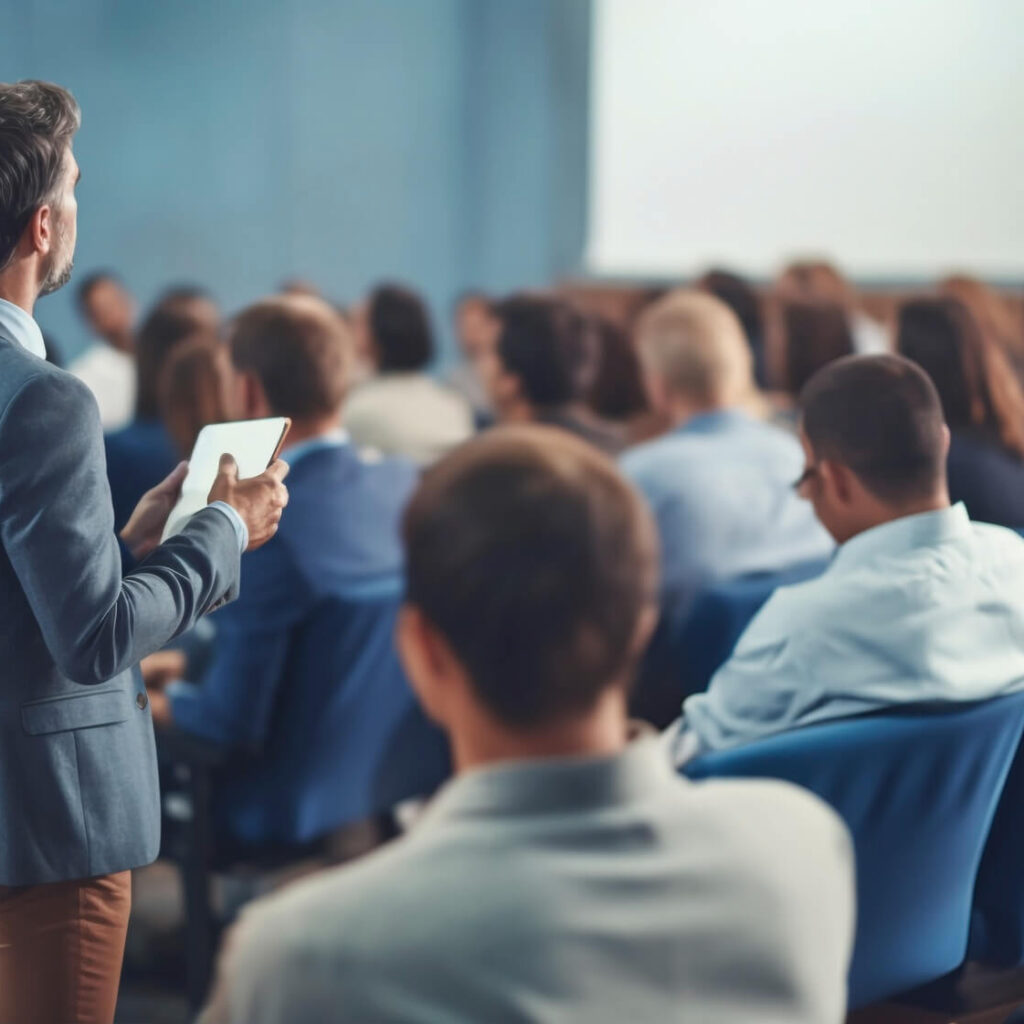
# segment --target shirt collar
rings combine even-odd
[[[282,449],[281,457],[291,465],[306,456],[320,450],[341,447],[349,443],[349,436],[343,429],[337,428],[319,436],[306,439],[289,446],[287,445]]]
[[[881,555],[897,555],[919,547],[930,547],[947,540],[964,538],[969,534],[971,525],[967,511],[962,502],[951,507],[902,517],[869,529],[845,542],[838,550],[833,561],[833,567],[853,567]]]
[[[732,408],[724,408],[697,414],[675,428],[675,434],[708,434],[717,432],[723,429],[749,421],[750,417],[740,409]]]
[[[471,770],[457,776],[442,789],[423,815],[422,824],[435,823],[445,819],[473,817],[503,818],[563,812],[570,813],[619,805],[650,797],[659,786],[677,780],[659,737],[648,729],[643,734],[630,741],[624,750],[612,756],[543,758],[505,762]]]
[[[46,350],[41,330],[33,317],[18,306],[0,298],[0,334],[42,359],[46,359]]]

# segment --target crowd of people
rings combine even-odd
[[[701,757],[819,723],[919,705],[956,707],[1024,690],[1024,321],[1004,295],[962,276],[900,301],[888,323],[867,315],[855,290],[827,263],[796,263],[763,288],[721,268],[647,298],[630,318],[613,322],[554,289],[500,297],[466,291],[451,310],[461,358],[450,372],[434,373],[437,347],[428,306],[411,287],[387,282],[343,308],[298,281],[226,317],[205,287],[169,287],[140,319],[125,281],[103,270],[78,285],[79,308],[97,343],[64,372],[48,366],[32,305],[71,271],[65,226],[77,173],[70,147],[78,109],[63,89],[0,85],[0,143],[43,168],[20,188],[14,215],[0,192],[0,441],[12,455],[0,476],[1,595],[7,651],[24,652],[24,688],[0,722],[16,740],[0,769],[5,838],[0,839],[0,980],[16,978],[31,918],[21,894],[88,877],[108,880],[153,858],[152,830],[125,854],[122,840],[152,808],[111,799],[112,779],[93,784],[107,742],[111,767],[145,734],[195,736],[241,767],[221,774],[213,799],[216,840],[237,855],[309,840],[297,822],[326,821],[321,778],[343,742],[348,695],[337,665],[398,663],[411,705],[446,739],[452,777],[417,805],[406,833],[246,908],[225,942],[203,1022],[269,1024],[303,1020],[539,1020],[842,1021],[856,916],[850,835],[834,810],[798,787],[774,781],[686,781],[683,771]],[[669,693],[669,714],[637,719],[654,636],[685,624],[702,592],[719,581],[820,562],[819,575],[773,593],[702,694]],[[206,509],[172,542],[156,543],[197,434],[209,424],[271,416],[292,420],[280,461],[250,482],[225,458]],[[383,644],[321,612],[373,600],[398,610]],[[32,831],[72,790],[83,808],[48,845]],[[41,811],[14,795],[25,770],[50,781]],[[31,445],[41,439],[62,474],[43,486]],[[13,1007],[44,997],[22,977]],[[142,687],[127,669],[141,659]]]

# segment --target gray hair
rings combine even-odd
[[[0,269],[4,269],[12,259],[19,240],[36,210],[52,198],[60,182],[67,149],[80,125],[80,108],[72,95],[62,87],[46,82],[27,80],[11,84],[0,83]]]
[[[701,292],[681,289],[670,293],[651,306],[641,316],[635,329],[639,354],[646,370],[661,379],[667,390],[677,395],[701,403],[728,405],[744,400],[753,388],[752,355],[740,321],[729,307],[719,299]]]

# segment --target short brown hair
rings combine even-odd
[[[13,257],[17,244],[36,210],[50,200],[59,184],[67,149],[80,124],[80,110],[72,95],[62,87],[46,82],[27,80],[12,84],[0,83],[0,269],[4,268]]]
[[[945,479],[946,449],[942,408],[938,394],[927,374],[911,360],[895,355],[850,356],[834,361],[817,372],[803,389],[799,401],[803,431],[817,459],[830,459],[847,466],[876,497],[886,502],[900,502],[930,496]]]
[[[244,310],[233,323],[230,339],[232,359],[236,370],[253,373],[259,380],[274,414],[304,420],[327,416],[339,410],[347,389],[349,360],[353,347],[349,329],[342,318],[323,300],[310,296],[289,295],[266,299]]]
[[[466,670],[481,701],[498,720],[513,728],[531,728],[588,711],[607,688],[630,676],[640,652],[636,648],[637,632],[645,611],[655,604],[657,589],[657,539],[647,507],[610,460],[580,440],[555,429],[532,425],[495,429],[460,447],[427,471],[406,512],[403,527],[407,561],[407,598],[443,635]]]

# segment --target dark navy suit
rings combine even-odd
[[[165,428],[159,420],[136,419],[122,428],[105,435],[104,442],[106,452],[107,472],[114,509],[114,525],[117,532],[123,527],[143,494],[161,482],[175,467],[181,458]]]
[[[239,600],[216,615],[217,639],[213,661],[200,684],[178,683],[168,687],[176,726],[237,752],[240,769],[219,780],[217,800],[220,831],[249,844],[307,838],[319,813],[302,814],[318,790],[336,788],[338,745],[361,742],[359,736],[344,739],[347,694],[340,692],[339,662],[358,666],[360,658],[392,657],[392,618],[382,634],[379,614],[346,655],[344,633],[363,628],[345,616],[346,601],[354,608],[372,606],[376,600],[393,601],[401,581],[400,516],[416,480],[416,468],[403,460],[366,457],[350,443],[334,440],[301,445],[281,456],[290,463],[289,505],[277,535],[261,549],[246,557]]]

